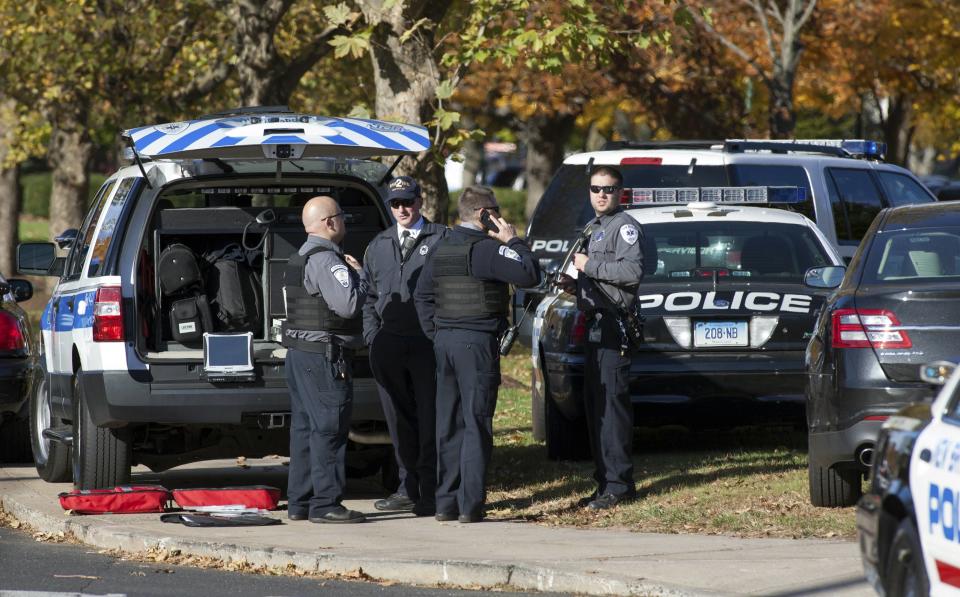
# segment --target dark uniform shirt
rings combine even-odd
[[[351,318],[360,316],[368,290],[368,282],[366,272],[357,272],[343,261],[342,247],[327,239],[310,234],[299,250],[299,255],[304,255],[316,246],[322,246],[331,250],[316,253],[310,256],[304,269],[304,288],[310,294],[316,296],[321,294],[330,309],[340,317]],[[288,330],[288,333],[299,339],[314,342],[329,342],[331,334],[325,331]],[[349,348],[357,348],[362,344],[360,335],[333,335],[337,342]]]
[[[578,307],[584,311],[632,306],[636,299],[636,291],[643,273],[643,235],[636,221],[620,209],[614,212],[596,217],[589,225],[593,231],[585,251],[589,259],[584,269],[578,276]],[[617,304],[612,305],[607,296]],[[603,293],[597,290],[598,285]]]
[[[540,272],[539,266],[527,244],[519,238],[515,238],[505,245],[476,228],[461,225],[453,228],[448,232],[459,240],[480,239],[473,246],[470,253],[471,275],[481,280],[494,281],[522,287],[531,287],[538,284]],[[455,328],[498,333],[506,327],[507,323],[504,317],[480,316],[450,320],[436,317],[432,260],[429,256],[420,276],[414,296],[417,312],[424,332],[432,341],[437,328]]]
[[[423,267],[433,247],[449,231],[445,226],[424,220],[424,223],[405,261],[401,261],[401,252],[397,225],[392,226],[375,237],[368,246],[364,258],[364,270],[370,283],[367,298],[363,308],[364,330],[364,340],[368,345],[380,329],[402,336],[424,336],[412,298]]]

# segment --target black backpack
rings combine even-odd
[[[172,339],[183,343],[199,341],[204,332],[213,332],[213,326],[207,298],[204,292],[203,279],[195,253],[186,245],[176,243],[164,248],[159,257],[157,270],[163,302],[163,309],[169,321]]]
[[[243,250],[239,244],[234,243],[205,255],[205,261],[211,265],[206,276],[206,293],[209,300],[214,323],[218,331],[233,332],[252,332],[256,335],[262,328],[263,293],[260,276],[251,265],[260,253]]]

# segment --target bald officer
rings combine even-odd
[[[361,311],[368,289],[368,281],[360,265],[352,256],[343,254],[340,244],[346,232],[343,210],[331,196],[317,196],[307,201],[302,212],[302,221],[308,237],[297,254],[291,257],[286,268],[283,287],[287,318],[283,326],[282,344],[287,348],[285,367],[291,402],[290,461],[288,476],[288,519],[321,523],[354,523],[365,521],[364,515],[341,506],[345,483],[345,455],[352,405],[351,361],[354,349],[363,344]]]

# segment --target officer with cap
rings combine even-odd
[[[291,396],[290,462],[288,474],[288,518],[319,523],[353,523],[365,521],[364,515],[341,506],[345,483],[345,455],[352,405],[351,361],[354,349],[362,344],[362,309],[368,288],[367,278],[360,265],[352,256],[343,254],[340,244],[346,233],[343,210],[331,196],[315,196],[303,206],[302,219],[308,238],[286,266],[283,289],[287,316],[282,328],[282,345],[286,347],[286,376]]]
[[[436,519],[442,521],[458,520],[463,523],[477,522],[483,519],[485,502],[485,476],[493,445],[492,423],[500,380],[498,337],[506,329],[509,303],[509,284],[525,287],[535,286],[539,279],[539,267],[526,243],[517,237],[514,227],[499,216],[499,207],[492,191],[487,187],[470,186],[459,197],[459,224],[433,248],[422,271],[414,297],[421,324],[428,337],[433,339],[437,365],[437,423],[438,485],[436,495]],[[497,231],[480,224],[487,217]]]
[[[412,177],[400,176],[389,182],[385,201],[397,223],[375,237],[368,246],[364,258],[364,269],[370,283],[367,299],[363,309],[364,339],[369,346],[371,370],[376,381],[399,469],[400,485],[395,493],[373,504],[379,511],[413,510],[419,516],[433,515],[437,471],[435,437],[436,364],[433,345],[420,327],[413,301],[413,293],[428,254],[447,231],[446,227],[428,221],[421,213],[422,199],[420,186]]]
[[[619,201],[623,175],[613,167],[600,166],[592,171],[589,189],[590,201],[597,217],[588,224],[589,243],[586,252],[573,255],[573,265],[577,272],[577,280],[567,277],[560,281],[564,289],[577,295],[579,309],[587,315],[587,336],[584,385],[585,411],[595,468],[594,475],[598,487],[594,494],[579,502],[593,510],[608,509],[635,495],[632,458],[633,412],[628,386],[632,343],[626,335],[622,312],[633,307],[643,271],[643,237],[636,221],[620,209]]]

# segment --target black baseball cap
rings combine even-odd
[[[393,200],[400,199],[415,199],[421,196],[421,189],[416,180],[408,176],[400,176],[391,180],[387,186],[387,193],[384,201],[388,203]]]

